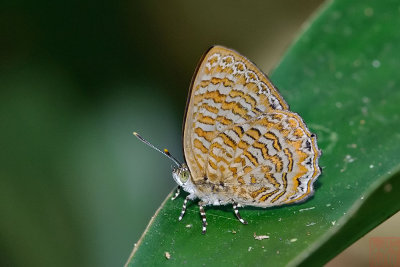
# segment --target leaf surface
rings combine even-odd
[[[184,264],[213,266],[230,265],[267,265],[274,266],[325,263],[363,235],[399,210],[400,205],[395,196],[399,196],[400,160],[400,78],[398,74],[400,67],[400,3],[396,1],[335,1],[324,7],[283,58],[271,77],[294,112],[299,113],[313,132],[318,135],[318,144],[323,152],[320,162],[323,172],[316,184],[315,196],[301,204],[268,209],[248,208],[241,209],[241,216],[248,221],[250,225],[243,225],[235,218],[231,206],[206,208],[208,225],[206,236],[201,234],[201,222],[197,205],[189,205],[184,220],[177,222],[185,195],[173,201],[168,197],[155,215],[128,261],[127,266],[168,265]],[[268,235],[269,239],[255,240],[255,235]],[[166,251],[171,255],[170,260],[165,257]]]

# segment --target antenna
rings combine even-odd
[[[135,132],[133,132],[133,135],[137,137],[138,139],[152,148],[156,150],[166,156],[170,159],[179,167],[183,166],[182,165],[175,157],[173,157],[167,149],[164,149],[163,151],[153,145],[137,133]]]

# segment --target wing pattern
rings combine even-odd
[[[290,111],[285,101],[267,77],[251,62],[236,52],[217,45],[207,52],[200,63],[193,79],[185,116],[183,142],[186,161],[191,173],[192,179],[198,191],[197,196],[209,204],[215,204],[215,199],[221,204],[236,202],[240,204],[266,207],[296,202],[306,199],[313,191],[312,184],[321,172],[317,162],[320,154],[314,134],[310,133],[300,116]]]

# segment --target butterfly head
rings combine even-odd
[[[191,193],[189,194],[195,193],[195,187],[192,181],[190,171],[188,167],[185,163],[183,163],[178,167],[174,168],[172,172],[172,175],[177,184],[183,188],[186,192]]]
[[[190,172],[186,164],[184,162],[180,167],[174,168],[172,172],[172,175],[174,179],[178,184],[179,185],[184,187],[187,182],[190,181]]]

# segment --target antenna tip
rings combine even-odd
[[[137,132],[133,132],[133,135],[138,136],[138,133]]]
[[[167,154],[169,154],[168,148],[167,150],[165,147],[164,152]]]

